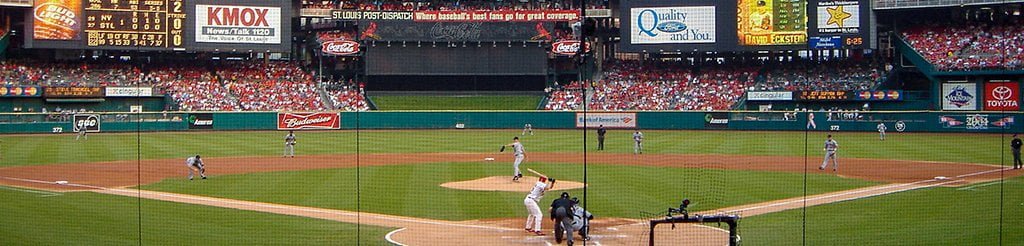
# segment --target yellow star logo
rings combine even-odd
[[[851,17],[850,13],[845,11],[842,5],[831,8],[826,9],[830,16],[826,24],[827,25],[836,24],[839,28],[843,28],[845,20]]]

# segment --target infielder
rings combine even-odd
[[[885,140],[885,134],[886,136],[885,130],[886,132],[887,128],[884,123],[880,122],[877,127],[877,129],[880,134],[880,140],[883,141]]]
[[[188,179],[193,181],[193,172],[199,173],[203,180],[208,178],[205,175],[205,168],[202,160],[199,155],[187,158],[185,162],[189,170]]]
[[[641,129],[637,128],[633,135],[633,138],[635,142],[634,149],[634,154],[642,154],[642,149],[643,133],[639,130]]]
[[[533,233],[537,235],[544,235],[541,229],[541,224],[543,217],[542,213],[538,205],[539,202],[542,198],[545,192],[553,188],[556,179],[550,179],[550,184],[546,183],[549,179],[547,177],[541,176],[530,192],[524,199],[524,204],[529,214],[529,215],[526,221],[525,230]]]
[[[514,170],[513,181],[518,181],[522,176],[522,174],[519,167],[525,157],[525,150],[518,137],[513,137],[513,143],[508,144],[501,147],[500,152],[504,151],[506,147],[510,146],[513,148],[514,162]]]
[[[528,131],[531,136],[533,135],[532,125],[530,123],[526,123],[524,126],[524,127],[522,134],[520,134],[525,136]]]
[[[295,154],[294,153],[294,146],[296,143],[296,138],[293,131],[289,131],[289,134],[285,136],[284,151],[283,157],[290,157],[294,158]]]
[[[828,135],[824,145],[825,156],[824,160],[822,164],[819,168],[819,170],[824,170],[828,166],[830,159],[834,165],[833,167],[833,171],[837,171],[838,167],[838,163],[836,155],[837,150],[839,145],[832,137],[832,135]]]

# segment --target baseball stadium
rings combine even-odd
[[[1024,69],[1024,1],[964,0],[517,0],[218,0],[0,0],[0,245],[804,245],[1024,245],[1024,163],[1020,159],[1024,124],[1018,124]]]

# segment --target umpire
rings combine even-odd
[[[1017,169],[1024,168],[1024,163],[1022,163],[1021,158],[1021,148],[1024,144],[1017,134],[1014,134],[1010,144],[1011,147],[1014,160],[1014,169]]]
[[[558,199],[556,199],[552,202],[550,210],[550,216],[555,223],[554,227],[556,243],[561,243],[563,233],[565,234],[567,241],[567,245],[572,246],[573,244],[573,231],[572,227],[573,217],[571,212],[572,210],[572,202],[569,197],[570,197],[569,193],[563,192]]]
[[[598,137],[598,150],[604,150],[604,144],[606,132],[607,132],[603,125],[600,125],[597,131]]]

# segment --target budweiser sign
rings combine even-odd
[[[278,113],[278,130],[320,129],[340,129],[340,114],[336,113]]]
[[[562,41],[553,43],[551,52],[555,54],[562,55],[575,55],[579,50],[581,45],[581,41],[571,40],[566,41]],[[589,42],[585,48],[584,52],[590,52]]]
[[[330,41],[327,41],[322,44],[322,52],[326,54],[335,55],[349,55],[358,53],[360,47],[359,43],[354,41],[349,41],[334,40]]]

